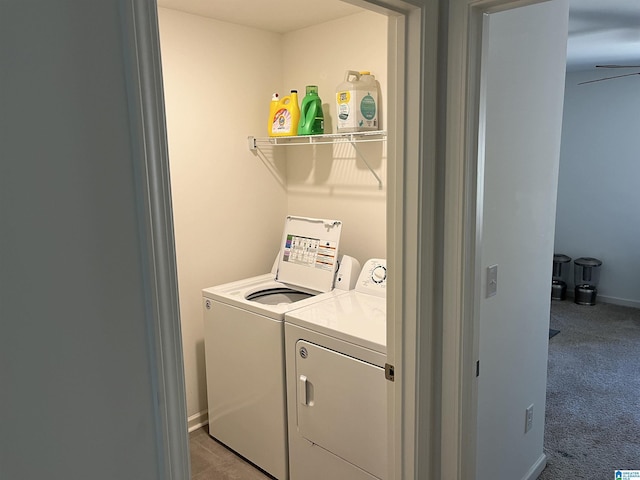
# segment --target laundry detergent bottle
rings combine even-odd
[[[318,87],[314,85],[310,85],[306,87],[306,94],[302,102],[300,109],[300,120],[298,126],[297,134],[301,136],[304,135],[309,135],[324,134],[324,118],[322,108],[322,102],[318,94]]]
[[[282,136],[295,136],[297,132],[300,116],[300,111],[298,101],[297,90],[291,90],[291,94],[275,101],[272,97],[270,111],[270,121],[269,136],[275,137]]]
[[[270,104],[269,116],[268,121],[268,127],[267,131],[270,136],[272,132],[273,121],[275,117],[276,111],[277,113],[279,102],[279,93],[273,93],[272,98]]]
[[[371,131],[379,129],[378,114],[378,84],[373,75],[368,71],[356,71],[348,70],[345,75],[345,80],[337,87],[336,96],[336,105],[338,117],[337,128],[338,133],[349,132]]]

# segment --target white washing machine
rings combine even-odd
[[[338,249],[342,224],[338,221],[289,216],[286,220],[280,251],[272,273],[246,279],[203,290],[206,372],[208,404],[209,434],[279,480],[288,479],[288,449],[287,444],[284,339],[284,314],[290,311],[345,293],[354,286],[361,266],[354,258],[345,256],[338,262]]]
[[[385,377],[386,349],[386,261],[373,258],[365,264],[358,279],[355,290],[285,314],[285,335],[290,474],[291,480],[367,480],[387,478],[387,381]]]

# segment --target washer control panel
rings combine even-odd
[[[386,260],[382,259],[370,259],[365,264],[360,274],[356,287],[356,291],[376,296],[385,297],[386,293],[387,275]]]

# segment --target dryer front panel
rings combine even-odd
[[[385,478],[387,469],[387,427],[386,382],[383,368],[300,339],[296,344],[296,397],[297,427],[300,434],[309,441],[379,478]]]

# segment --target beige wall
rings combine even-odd
[[[159,14],[177,257],[187,398],[187,413],[191,416],[207,409],[201,295],[202,288],[263,273],[270,269],[277,251],[286,213],[286,192],[247,148],[247,134],[266,129],[264,109],[272,92],[281,84],[280,35],[243,27],[166,9],[160,9]]]
[[[330,125],[335,125],[334,91],[348,69],[370,70],[381,83],[381,112],[383,129],[386,82],[387,17],[366,12],[283,35],[272,33],[161,8],[159,14],[180,295],[188,415],[194,418],[206,409],[206,391],[201,296],[202,288],[263,273],[270,269],[278,247],[285,216],[289,214],[339,219],[343,221],[342,250],[364,262],[367,258],[385,256],[386,151],[384,143],[362,144],[361,149],[384,183],[383,190],[349,145],[287,148],[266,152],[269,159],[276,160],[277,170],[286,181],[284,187],[260,159],[247,149],[247,135],[265,136],[269,102],[272,92],[285,93],[297,87],[301,102],[306,84],[318,84]],[[357,45],[343,44],[346,33],[337,37],[336,32],[347,32],[355,37],[358,30],[371,36]]]
[[[359,144],[358,147],[383,181],[383,189],[379,190],[377,181],[350,145],[303,147],[291,147],[287,148],[288,213],[339,219],[343,221],[342,252],[354,256],[363,262],[370,258],[386,256],[386,142]],[[326,120],[325,133],[336,133],[335,91],[338,85],[343,82],[346,70],[369,70],[381,85],[379,117],[382,129],[386,128],[387,44],[387,17],[370,12],[361,13],[283,35],[283,92],[297,87],[301,102],[307,84],[318,84]]]

